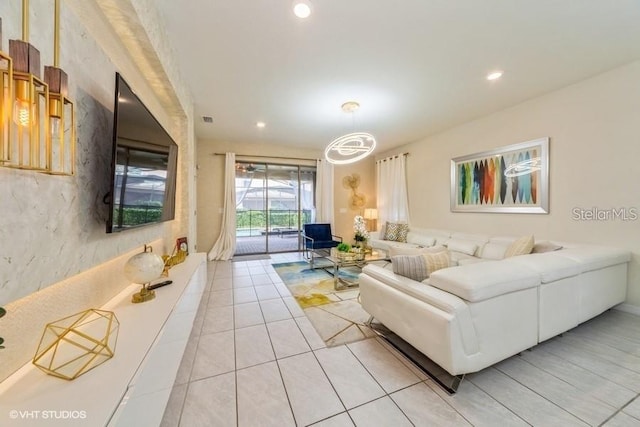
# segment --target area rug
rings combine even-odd
[[[374,331],[364,323],[370,318],[358,301],[359,291],[357,287],[341,291],[334,290],[334,286],[333,269],[329,263],[324,265],[328,270],[320,268],[322,261],[316,261],[314,270],[309,268],[309,263],[302,261],[282,263],[272,265],[302,309],[327,346],[334,346],[364,339],[376,335]],[[356,268],[346,268],[340,270],[340,277],[351,281],[356,280],[360,270]]]

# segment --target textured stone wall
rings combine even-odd
[[[0,335],[6,339],[6,349],[0,351],[0,380],[4,379],[32,357],[45,324],[58,318],[92,307],[99,307],[128,284],[122,273],[122,264],[146,243],[154,242],[155,252],[169,252],[176,237],[188,234],[190,229],[188,213],[191,198],[188,177],[193,164],[189,159],[194,143],[191,102],[184,87],[174,90],[173,84],[180,84],[169,55],[162,57],[172,72],[174,82],[168,78],[162,91],[172,96],[163,96],[140,68],[123,44],[111,22],[102,14],[94,0],[71,0],[62,2],[61,40],[61,67],[69,74],[70,98],[76,103],[77,123],[77,175],[72,177],[53,176],[0,167],[0,304],[8,309],[8,314],[0,320]],[[104,232],[108,211],[103,199],[109,188],[115,80],[115,71],[124,72],[126,78],[157,118],[172,135],[180,147],[177,215],[174,221],[109,235]],[[52,65],[53,2],[48,0],[31,0],[31,22],[30,41],[40,50],[42,65]],[[21,38],[21,1],[1,1],[0,14],[3,25],[2,48],[8,51],[8,40]],[[148,52],[164,41],[156,40],[152,44],[148,38],[139,42]],[[162,37],[161,31],[138,28],[140,32]],[[131,19],[129,26],[140,26],[140,20]],[[159,25],[148,19],[145,25]]]

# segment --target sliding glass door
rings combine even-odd
[[[236,255],[297,251],[301,249],[301,233],[302,225],[311,221],[314,215],[315,167],[307,166],[238,162],[236,166],[236,234],[237,238]]]

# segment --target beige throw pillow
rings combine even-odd
[[[506,258],[514,256],[529,254],[532,252],[534,244],[534,236],[532,235],[530,236],[524,236],[520,238],[515,241],[510,245],[505,253],[504,257]]]
[[[427,266],[427,270],[428,276],[439,269],[448,268],[450,265],[450,255],[449,251],[441,251],[433,253],[423,253],[422,255],[425,260]]]

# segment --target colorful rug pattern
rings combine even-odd
[[[334,291],[334,278],[329,272],[333,271],[329,264],[325,265],[327,270],[321,268],[309,269],[309,263],[302,261],[273,264],[275,270],[281,278],[305,313],[328,347],[364,339],[376,335],[365,323],[370,316],[362,308],[358,300],[359,291],[357,287],[342,291]],[[340,269],[340,277],[351,281],[356,280],[360,270],[356,268]],[[316,262],[316,267],[323,265]]]

